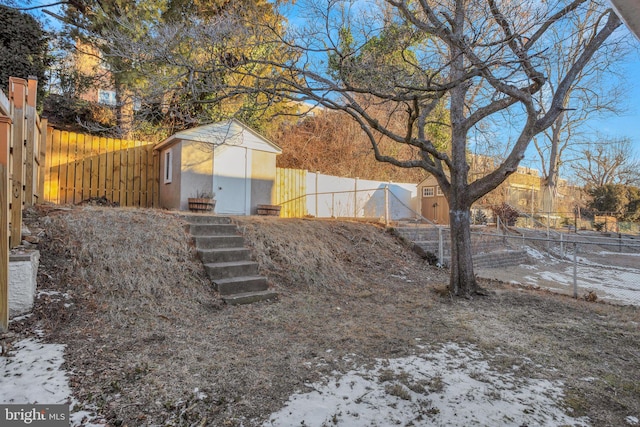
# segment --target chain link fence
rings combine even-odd
[[[526,263],[499,269],[489,269],[479,272],[482,277],[493,278],[512,283],[543,288],[592,301],[600,300],[620,304],[640,305],[640,237],[620,234],[608,236],[602,233],[586,231],[574,233],[517,228],[512,228],[502,234],[511,247],[519,247],[528,254]]]

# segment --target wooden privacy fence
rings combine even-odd
[[[0,90],[0,227],[1,231],[0,242],[0,330],[5,331],[8,326],[8,277],[9,249],[21,244],[22,218],[23,206],[30,206],[41,200],[44,174],[44,149],[47,128],[45,119],[40,119],[36,111],[37,79],[26,80],[12,77],[9,80],[9,92],[8,97]]]
[[[111,202],[117,203],[121,206],[138,207],[154,207],[158,206],[159,160],[158,155],[153,150],[154,143],[138,141],[108,138],[50,129],[47,146],[44,185],[44,200],[59,204],[78,203],[88,199],[104,197]]]
[[[275,193],[274,204],[281,206],[280,217],[290,218],[295,217],[303,217],[307,215],[307,202],[306,198],[307,190],[307,171],[299,169],[276,168]]]

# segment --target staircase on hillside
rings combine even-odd
[[[231,223],[230,218],[199,214],[182,215],[182,217],[188,224],[188,231],[195,241],[197,252],[205,267],[207,274],[224,301],[229,304],[244,304],[276,298],[278,293],[269,290],[266,277],[258,275],[258,264],[250,259],[250,252],[244,245],[244,238],[238,233],[237,226]]]
[[[514,249],[498,235],[493,236],[487,233],[472,233],[472,240],[473,262],[475,268],[495,268],[522,264],[527,262],[527,256],[526,251],[519,249]],[[440,234],[442,238],[442,245],[443,259],[439,260],[442,265],[449,266],[451,257],[449,230],[443,227],[441,232],[436,226],[412,223],[398,223],[396,230],[397,234],[410,241],[423,250],[438,256],[440,244]]]

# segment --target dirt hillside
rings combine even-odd
[[[66,358],[76,396],[82,402],[92,405],[113,426],[168,425],[257,426],[282,407],[290,395],[328,374],[371,363],[374,358],[391,358],[415,354],[417,339],[423,348],[449,342],[470,343],[491,356],[496,369],[508,369],[525,356],[531,363],[520,374],[563,381],[567,388],[564,405],[577,416],[589,415],[594,425],[624,425],[625,416],[640,413],[640,309],[573,300],[539,291],[488,282],[483,285],[492,291],[490,296],[475,300],[452,300],[442,294],[448,273],[430,266],[384,229],[370,224],[302,219],[246,218],[236,219],[264,273],[281,296],[277,301],[243,306],[224,306],[210,286],[179,216],[164,211],[90,207],[41,207],[27,216],[29,228],[46,230],[40,244],[41,261],[38,289],[66,292],[67,298],[39,297],[32,317],[11,324],[16,334],[24,336],[42,331],[48,341],[67,344]]]

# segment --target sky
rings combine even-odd
[[[614,135],[624,137],[629,137],[634,143],[636,150],[636,154],[640,157],[640,40],[635,39],[634,47],[638,50],[630,54],[627,61],[624,65],[624,70],[628,78],[629,84],[625,98],[627,105],[627,110],[619,115],[600,120],[591,120],[590,126],[608,135]],[[632,37],[631,33],[625,28],[624,30]]]

